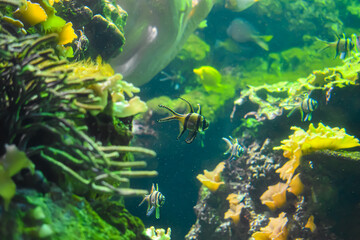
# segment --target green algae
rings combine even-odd
[[[93,208],[91,204],[84,198],[68,193],[64,193],[60,189],[52,188],[52,192],[44,195],[38,193],[33,190],[28,190],[20,189],[14,201],[15,206],[11,212],[0,212],[0,219],[2,223],[0,226],[0,239],[39,239],[41,235],[47,233],[46,239],[56,240],[61,239],[108,239],[133,240],[148,239],[142,234],[144,227],[140,219],[129,214],[122,204],[118,202],[107,201],[101,204],[106,205],[107,211],[106,210],[107,219],[102,219],[98,212],[99,208]]]
[[[201,38],[194,34],[191,34],[187,40],[186,41],[180,52],[177,54],[177,58],[178,58],[183,61],[190,60],[200,61],[206,58],[210,51],[210,46],[204,41]]]

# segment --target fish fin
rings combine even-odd
[[[155,210],[156,218],[157,219],[161,218],[160,217],[160,208],[158,207],[156,207],[156,212]]]
[[[258,37],[261,38],[263,41],[268,42],[272,40],[273,39],[273,35],[263,35]]]
[[[147,197],[146,195],[140,203],[139,203],[138,207],[142,205],[145,201],[147,198]]]
[[[154,182],[152,185],[151,191],[150,195],[152,193],[156,190],[155,187]]]
[[[330,46],[329,42],[328,42],[317,37],[315,37],[316,40],[322,42],[324,45],[325,43],[325,46],[321,48],[317,51],[318,53],[321,52],[330,47]]]
[[[148,208],[146,215],[146,216],[150,216],[152,214],[156,207],[154,206],[150,207],[152,208]]]
[[[179,120],[179,117],[177,116],[172,115],[172,116],[167,117],[157,120],[157,122],[164,122],[174,120]]]
[[[304,118],[304,113],[302,109],[300,109],[301,117],[301,121],[306,121]],[[305,117],[306,119],[307,114]]]
[[[192,106],[188,101],[181,97],[179,97],[180,99],[184,101],[189,105],[190,109],[190,113],[194,113],[194,110]]]
[[[180,138],[184,133],[186,130],[186,129],[182,123],[180,121],[179,124],[179,131],[180,129],[179,136],[178,134],[177,140],[180,139]]]
[[[253,38],[255,43],[263,49],[267,51],[269,51],[269,47],[267,43],[260,37],[256,36],[258,37],[255,37]]]
[[[230,143],[229,139],[223,137],[222,139],[225,141],[228,147],[229,148],[225,151],[227,152],[224,152],[224,155],[228,154],[231,150],[231,145],[232,147],[231,141]]]
[[[161,108],[164,108],[171,112],[171,113],[176,116],[180,116],[182,115],[176,112],[172,109],[166,106],[162,105],[157,105]]]
[[[311,121],[312,117],[312,113],[308,113],[305,117],[304,121]]]
[[[197,114],[201,115],[201,108],[200,104],[197,104],[198,108]]]
[[[318,53],[321,52],[330,47],[330,45],[327,45],[321,48],[317,51]]]
[[[294,107],[287,115],[287,117],[289,117],[294,113],[297,108],[298,107]]]
[[[345,52],[342,52],[340,53],[340,57],[339,58],[343,60],[343,58],[344,60],[347,54],[346,50]],[[336,57],[335,56],[335,58],[336,58]]]
[[[189,131],[188,137],[186,138],[185,142],[189,144],[193,142],[196,137],[197,133],[197,131]]]

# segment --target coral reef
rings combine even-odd
[[[300,165],[301,157],[315,151],[327,149],[334,150],[350,148],[360,146],[358,139],[345,133],[345,129],[335,128],[330,128],[329,126],[325,126],[320,122],[316,129],[311,123],[307,132],[302,129],[297,127],[293,127],[290,129],[295,130],[294,134],[289,137],[289,139],[282,141],[282,145],[273,149],[277,150],[281,149],[284,150],[284,157],[291,159],[281,167],[275,171],[280,174],[281,179],[289,181],[292,177],[297,167]]]
[[[266,84],[259,86],[248,86],[248,89],[242,90],[241,95],[234,103],[236,105],[242,105],[247,99],[259,106],[255,112],[249,112],[246,116],[254,115],[257,120],[261,121],[267,119],[271,120],[283,114],[284,110],[288,110],[293,108],[293,106],[297,106],[303,100],[306,93],[313,90],[322,90],[324,93],[335,87],[342,88],[351,85],[355,85],[358,78],[358,73],[360,66],[360,54],[356,54],[348,60],[344,65],[332,68],[327,68],[322,71],[315,71],[306,78],[300,78],[294,82],[280,82],[272,84]]]
[[[137,97],[133,97],[133,93],[140,90],[122,79],[121,74],[116,74],[108,64],[102,62],[100,57],[95,64],[90,60],[71,63],[61,59],[57,46],[59,35],[55,33],[40,36],[36,34],[23,35],[20,29],[21,25],[13,25],[4,27],[8,22],[1,21],[0,38],[1,57],[0,84],[0,132],[1,174],[1,200],[8,212],[0,211],[1,225],[1,238],[12,239],[15,233],[20,237],[44,238],[48,237],[52,239],[69,238],[68,234],[81,237],[85,236],[96,239],[111,235],[119,239],[144,239],[142,222],[137,219],[129,220],[133,217],[122,208],[117,212],[110,212],[106,218],[109,223],[100,218],[84,197],[93,201],[99,201],[104,206],[113,204],[108,199],[117,195],[117,201],[125,196],[136,196],[147,194],[146,190],[130,188],[129,179],[133,178],[158,176],[156,171],[135,171],[131,169],[147,167],[146,161],[134,161],[131,153],[157,156],[153,150],[128,145],[131,137],[131,121],[134,115],[145,110],[146,105]],[[34,194],[38,200],[47,202],[40,208],[45,211],[30,209],[31,198]],[[98,135],[96,126],[111,127],[111,131]],[[38,217],[40,221],[26,215],[27,209]],[[56,191],[55,197],[49,197],[42,194]],[[66,213],[62,209],[67,203],[70,210]],[[32,175],[21,168],[30,167]],[[71,224],[74,229],[70,231],[67,224]],[[122,145],[114,145],[120,141]],[[58,191],[57,185],[63,189]],[[50,211],[57,211],[55,215]],[[78,198],[75,194],[82,196]]]
[[[299,128],[293,128],[296,132],[287,140],[282,141],[283,145],[275,149],[283,149],[285,158],[298,159],[296,165],[289,164],[290,160],[280,168],[280,163],[284,161],[278,153],[271,151],[269,139],[265,141],[261,147],[256,141],[249,145],[243,155],[233,161],[226,161],[225,167],[222,173],[223,187],[214,193],[200,188],[198,204],[194,207],[198,218],[185,239],[247,239],[251,236],[255,239],[293,239],[297,238],[312,239],[350,239],[358,233],[354,224],[349,224],[349,231],[345,230],[346,226],[339,223],[345,220],[351,210],[358,198],[358,185],[351,190],[351,186],[359,181],[354,179],[358,176],[359,160],[359,153],[339,153],[332,150],[356,147],[360,146],[357,139],[345,133],[345,129],[331,128],[320,123],[316,129],[311,123],[307,132]],[[276,173],[280,174],[286,182],[282,182],[272,185],[278,181]],[[351,206],[345,208],[339,207],[342,200]],[[264,182],[270,183],[267,192],[264,186]],[[283,170],[284,166],[290,166],[289,171]],[[351,176],[349,180],[344,181],[345,176]],[[270,212],[263,208],[262,204],[266,205]],[[225,199],[230,202],[227,206]],[[261,197],[259,192],[265,193]],[[242,138],[240,141],[249,141]],[[347,185],[348,181],[353,183]],[[224,220],[220,219],[225,216]]]
[[[30,189],[18,189],[11,211],[1,213],[0,218],[1,222],[0,229],[2,239],[15,239],[19,238],[34,239],[73,239],[75,235],[78,239],[84,239],[88,238],[95,239],[101,239],[108,238],[126,240],[143,240],[148,239],[143,233],[144,227],[140,219],[131,215],[119,202],[109,201],[101,203],[104,209],[107,204],[107,209],[117,209],[114,218],[115,222],[111,219],[100,216],[101,212],[88,201],[84,198],[69,193],[65,193],[59,188],[52,186],[51,191],[44,195],[40,194],[34,190]]]
[[[166,232],[164,229],[155,229],[152,225],[151,227],[146,229],[146,235],[152,239],[153,240],[170,240],[171,238],[171,230],[169,227]]]
[[[256,199],[258,196],[256,188],[263,188],[263,181],[274,176],[274,168],[278,167],[278,164],[273,164],[280,158],[270,151],[269,145],[270,141],[268,139],[262,144],[255,142],[249,145],[246,152],[239,158],[231,162],[226,162],[222,175],[224,183],[224,187],[215,192],[207,191],[203,188],[200,189],[198,202],[194,208],[197,216],[196,222],[184,239],[248,239],[254,230],[251,230],[251,226],[258,226],[254,223],[254,219],[263,219],[262,221],[258,220],[259,224],[263,224],[267,219],[255,210],[259,204]],[[228,199],[229,203],[225,200]]]
[[[86,185],[91,185],[95,189],[110,192],[114,190],[106,186],[99,186],[89,177],[83,177],[64,164],[55,160],[51,155],[58,154],[74,164],[84,167],[89,164],[96,168],[100,166],[117,166],[121,168],[132,166],[127,163],[123,166],[109,159],[119,157],[118,151],[124,151],[122,146],[99,146],[77,126],[66,118],[71,118],[78,121],[85,116],[81,115],[82,109],[87,109],[100,110],[104,108],[97,107],[95,93],[90,89],[98,81],[107,83],[106,79],[96,78],[90,78],[85,75],[82,79],[67,78],[67,72],[73,71],[71,66],[60,68],[67,62],[55,60],[52,49],[46,49],[39,52],[35,52],[41,43],[51,42],[56,36],[51,34],[45,37],[37,39],[31,36],[18,40],[8,35],[2,46],[9,51],[6,60],[14,64],[9,65],[4,62],[5,66],[1,74],[3,83],[2,96],[3,107],[1,116],[4,136],[2,144],[9,143],[15,143],[21,149],[27,149],[26,153],[30,155],[38,153],[45,159],[54,164]],[[61,139],[61,142],[47,146],[41,144],[28,146],[35,134],[42,129],[47,129],[53,138]],[[74,146],[78,145],[81,150],[85,141],[96,151],[94,152],[89,148],[84,152],[75,148],[70,155],[66,146],[61,146],[63,141]],[[130,176],[133,174],[121,171],[114,174],[103,174],[100,168],[98,174],[103,176],[96,181],[103,181],[107,178],[116,177],[121,183],[125,180],[115,175],[122,174]],[[19,43],[25,45],[24,49],[16,50],[12,46]],[[111,79],[107,81],[118,83],[120,79],[114,75],[115,81]],[[18,51],[27,53],[18,57]],[[13,108],[17,109],[15,117],[12,113]],[[156,172],[149,172],[149,176],[154,176]],[[107,89],[104,89],[105,98],[107,98]],[[58,106],[62,107],[62,115],[59,111]],[[13,71],[18,68],[23,69],[19,72]],[[129,191],[130,196],[136,192]],[[99,162],[97,154],[101,156]],[[78,137],[73,139],[72,134]],[[112,90],[119,92],[118,88]],[[42,107],[43,103],[48,107]],[[141,191],[139,195],[145,193]]]
[[[79,30],[84,26],[84,33],[87,37],[89,41],[89,47],[85,54],[85,57],[90,57],[94,58],[100,55],[103,59],[107,60],[112,57],[114,57],[120,53],[125,42],[124,32],[124,28],[127,18],[127,14],[121,7],[121,6],[112,1],[104,0],[98,0],[92,1],[86,0],[88,1],[63,1],[54,4],[54,7],[57,11],[59,16],[69,21],[72,21],[75,29]]]
[[[257,232],[252,235],[252,237],[256,240],[286,240],[288,235],[288,231],[286,225],[288,221],[287,217],[285,217],[285,213],[280,213],[278,217],[279,218],[270,218],[270,222],[269,223],[266,227],[262,228],[261,227],[261,232]]]

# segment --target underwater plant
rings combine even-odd
[[[124,152],[139,152],[153,156],[157,155],[154,151],[138,147],[126,146],[113,146],[110,142],[100,143],[89,135],[89,129],[86,124],[86,118],[92,114],[91,110],[101,111],[111,109],[105,113],[112,118],[118,118],[111,105],[118,103],[126,103],[124,92],[129,91],[128,84],[121,80],[119,75],[110,76],[93,74],[80,76],[72,75],[77,69],[65,60],[60,60],[55,51],[58,35],[50,34],[40,37],[39,35],[15,36],[2,29],[0,36],[0,63],[2,67],[0,71],[0,139],[1,148],[7,144],[15,144],[19,150],[24,152],[33,161],[37,168],[43,169],[50,165],[62,170],[61,172],[81,183],[84,188],[102,193],[117,193],[123,196],[145,195],[148,191],[139,189],[132,189],[128,187],[130,177],[152,177],[157,175],[157,171],[131,171],[130,168],[145,167],[147,162],[141,161],[125,162],[121,160]],[[100,105],[101,97],[108,99],[110,104]],[[97,90],[103,90],[103,96],[96,94]],[[82,71],[86,72],[86,63],[83,62]],[[103,84],[114,83],[103,89]],[[87,69],[91,73],[91,67]]]

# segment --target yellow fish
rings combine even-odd
[[[193,72],[200,77],[200,81],[203,85],[206,91],[218,91],[218,89],[222,89],[222,85],[221,83],[222,77],[219,71],[214,68],[210,66],[202,66],[202,67],[195,69],[193,69]]]

